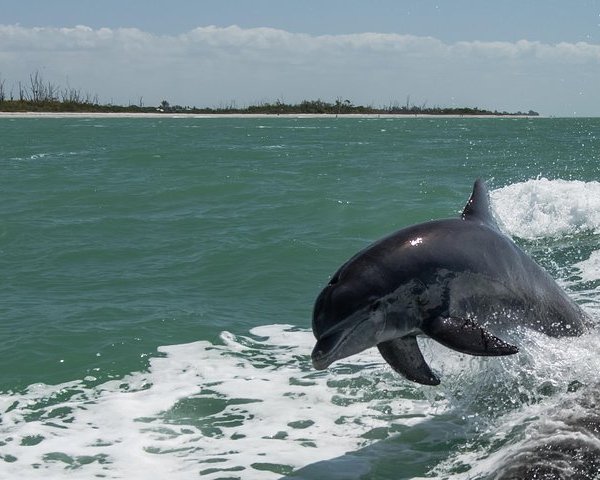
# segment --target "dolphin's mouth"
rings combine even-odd
[[[312,362],[315,369],[320,370],[324,370],[335,361],[355,354],[375,345],[376,342],[371,342],[370,335],[359,335],[368,319],[359,322],[350,329],[343,329],[331,332],[317,340],[317,342],[311,354]]]
[[[320,370],[324,370],[337,359],[334,355],[336,351],[343,342],[343,341],[346,336],[343,331],[341,332],[336,332],[318,340],[311,354],[312,362],[315,369]]]

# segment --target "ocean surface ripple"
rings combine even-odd
[[[597,119],[376,119],[233,119],[148,119],[0,119],[1,143],[0,265],[2,273],[0,395],[0,478],[83,478],[329,479],[600,479],[599,336],[596,329],[578,338],[555,339],[523,329],[519,356],[480,359],[457,353],[427,339],[419,340],[429,364],[444,378],[440,387],[424,387],[398,378],[374,349],[339,362],[326,371],[314,372],[309,359],[314,341],[310,326],[313,299],[340,263],[373,240],[411,223],[459,214],[477,176],[488,181],[494,210],[503,229],[549,272],[598,324],[600,317],[600,145]]]

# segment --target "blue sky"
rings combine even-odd
[[[12,0],[0,2],[2,9],[1,24],[19,23],[25,26],[73,26],[81,24],[96,28],[134,27],[158,34],[178,34],[200,26],[214,25],[221,26],[237,25],[244,28],[271,27],[296,33],[323,34],[339,34],[372,32],[409,34],[434,37],[451,42],[465,40],[498,41],[534,40],[553,43],[564,41],[573,42],[584,41],[600,43],[600,2],[588,0],[506,0],[498,1],[476,0],[367,0],[170,0],[166,1],[146,0]]]
[[[298,101],[307,98],[335,99],[339,95],[356,103],[382,105],[397,101],[403,103],[409,94],[415,103],[434,105],[468,105],[503,110],[534,109],[549,115],[600,115],[600,95],[596,94],[600,78],[600,1],[456,0],[435,1],[349,0],[219,0],[144,0],[34,0],[0,1],[0,76],[7,86],[28,78],[29,72],[39,69],[47,80],[96,92],[101,100],[119,103],[138,102],[141,96],[146,104],[155,104],[165,97],[173,103],[214,106],[235,102],[239,105],[274,100]]]

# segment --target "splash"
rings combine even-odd
[[[600,280],[600,250],[596,250],[591,253],[588,259],[574,264],[574,266],[579,270],[581,278],[584,282],[594,282]]]
[[[449,453],[435,450],[435,443],[448,442],[449,430],[453,442],[464,442],[463,449],[477,438],[479,447],[449,461],[443,475],[455,468],[456,462],[476,465],[473,455],[495,458],[487,449],[490,437],[511,439],[514,434],[505,424],[522,409],[544,405],[558,393],[567,391],[574,379],[592,379],[600,367],[600,355],[595,338],[567,339],[550,339],[536,332],[527,333],[525,356],[488,359],[457,354],[430,340],[420,341],[425,355],[444,380],[440,388],[425,387],[404,381],[391,371],[373,348],[352,358],[350,363],[340,362],[324,373],[312,370],[308,354],[314,341],[311,332],[286,325],[270,325],[253,329],[248,336],[237,336],[224,331],[218,344],[204,341],[159,348],[163,356],[152,359],[148,372],[137,372],[119,380],[96,384],[93,378],[57,385],[31,385],[24,394],[8,393],[0,396],[2,419],[0,426],[2,469],[11,478],[47,478],[69,473],[69,478],[188,478],[192,476],[209,479],[225,478],[262,479],[277,478],[312,464],[318,466],[317,473],[329,475],[346,464],[345,478],[357,478],[370,472],[373,461],[380,461],[380,446],[420,452],[418,456],[406,454],[398,468],[413,469],[426,458],[433,464]]]
[[[571,181],[563,180],[550,180],[541,178],[513,184],[492,191],[490,195],[492,200],[493,207],[503,226],[510,234],[525,239],[531,240],[543,237],[554,237],[585,232],[600,234],[600,182]]]

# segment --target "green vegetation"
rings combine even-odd
[[[241,108],[233,103],[227,106],[201,108],[177,105],[172,105],[164,99],[159,106],[144,106],[142,96],[136,105],[132,104],[127,106],[99,103],[98,96],[70,87],[64,88],[44,81],[39,72],[31,74],[28,83],[18,82],[7,95],[5,80],[0,78],[0,112],[34,112],[123,113],[176,113],[199,114],[328,114],[332,115],[361,114],[428,115],[493,115],[497,116],[514,115],[519,116],[523,115],[534,116],[539,114],[534,111],[508,113],[469,107],[428,107],[424,104],[419,106],[410,103],[410,97],[403,106],[396,102],[384,107],[355,105],[349,100],[336,99],[334,103],[321,100],[305,100],[296,104],[289,104],[279,100],[272,103],[266,102]]]

